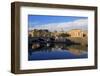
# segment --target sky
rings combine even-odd
[[[43,15],[28,15],[28,24],[29,30],[38,29],[48,29],[50,31],[63,31],[61,30],[66,31],[68,31],[72,29],[78,29],[87,30],[88,26],[88,17],[84,17],[70,16],[57,16]]]

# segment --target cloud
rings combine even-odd
[[[59,31],[63,31],[61,30],[66,31],[73,29],[82,29],[87,30],[88,26],[88,19],[79,19],[77,20],[76,20],[68,22],[55,23],[51,23],[43,25],[39,25],[31,27],[29,27],[29,30],[38,29],[48,29],[50,31],[56,31],[54,30]]]

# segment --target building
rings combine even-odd
[[[33,37],[34,35],[34,31],[28,31],[28,37]]]
[[[67,32],[60,32],[54,31],[56,32],[51,32],[46,29],[41,30],[43,29],[40,30],[36,29],[29,31],[28,34],[29,37],[53,37],[57,39],[59,39],[61,37],[65,38],[68,37],[78,37],[82,38],[87,37],[87,33],[88,35],[87,31],[79,30],[81,29],[74,29]]]
[[[29,31],[28,34],[29,37],[46,37],[51,35],[49,31],[45,29],[43,30],[34,29],[34,30]]]
[[[67,32],[70,36],[71,37],[87,37],[87,32],[85,31],[83,31],[79,29],[75,29],[71,30]]]

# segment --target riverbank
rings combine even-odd
[[[87,46],[88,44],[88,38],[87,37],[83,38],[77,37],[68,37],[66,38],[75,43],[79,43],[84,46]]]

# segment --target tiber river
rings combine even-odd
[[[32,48],[29,48],[28,53],[28,59],[29,61],[34,60],[45,60],[60,59],[77,59],[82,58],[80,59],[84,58],[88,58],[88,53],[87,46],[77,45],[67,45],[64,43],[51,43],[53,44],[49,43],[44,44],[38,43],[33,43]]]

